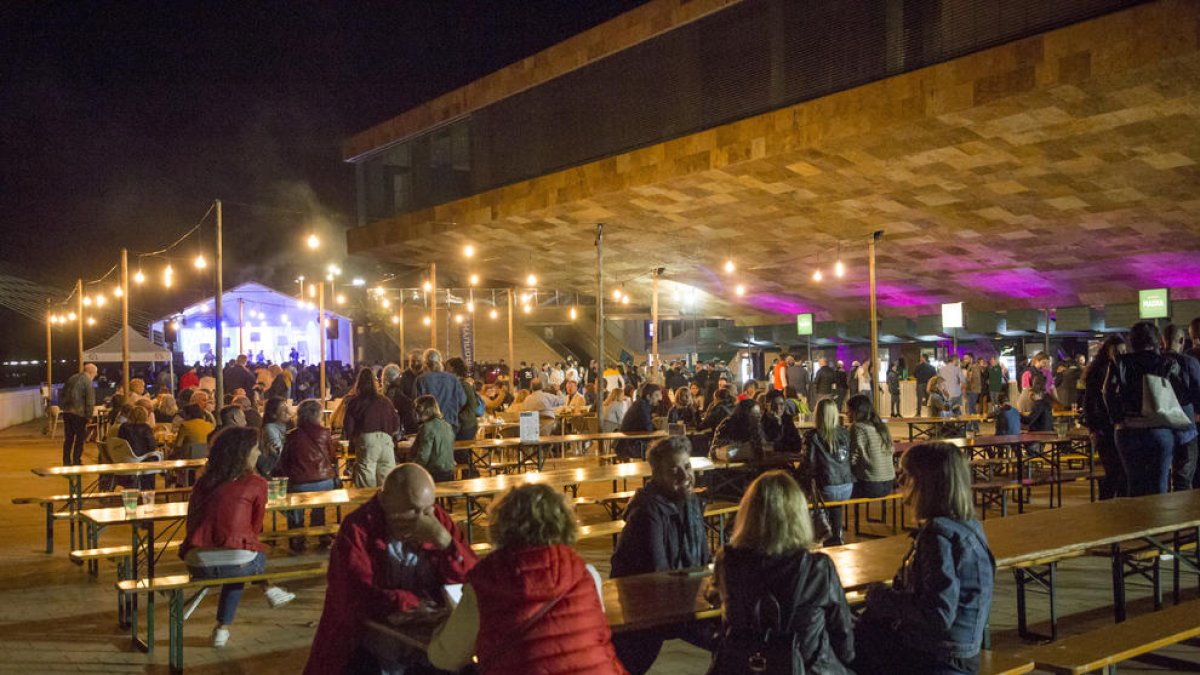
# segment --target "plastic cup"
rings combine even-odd
[[[142,505],[151,505],[155,504],[155,490],[151,489],[146,490],[141,490],[140,494],[141,498]]]
[[[139,491],[135,489],[125,489],[122,493],[124,507],[127,514],[131,514],[135,512],[137,508],[139,496]]]

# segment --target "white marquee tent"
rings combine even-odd
[[[132,330],[129,337],[131,362],[166,362],[171,360],[171,354],[168,350],[153,343],[146,337]],[[84,357],[86,361],[105,363],[122,361],[122,330],[118,329],[114,335],[100,344],[84,351]]]

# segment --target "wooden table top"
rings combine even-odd
[[[589,434],[576,434],[541,436],[538,441],[534,442],[523,441],[519,438],[483,439],[456,441],[454,445],[454,449],[482,449],[574,443],[593,441],[604,441],[629,439],[646,440],[667,437],[667,431],[655,431],[638,433],[613,432]]]
[[[580,483],[628,479],[638,479],[650,476],[652,472],[649,464],[644,461],[617,464],[601,465],[547,471],[500,475],[463,480],[438,483],[435,490],[436,497],[453,497],[482,496],[504,492],[513,487],[527,484],[538,483],[558,487]],[[693,469],[698,472],[742,466],[738,464],[717,464],[705,458],[692,458]]]
[[[952,423],[983,421],[987,419],[984,415],[961,415],[953,417],[937,417],[925,416],[884,418],[885,422],[913,424]]]
[[[80,511],[80,516],[88,521],[101,526],[124,524],[139,522],[183,519],[187,517],[188,509],[188,502],[168,502],[149,505],[139,505],[133,513],[127,513],[123,506],[119,507],[91,509]],[[377,488],[354,488],[315,492],[290,493],[284,499],[267,502],[266,511],[282,511],[299,508],[347,505],[365,502],[377,493]]]
[[[152,461],[133,463],[94,464],[46,467],[31,469],[34,474],[45,477],[55,476],[64,477],[89,474],[122,475],[135,474],[156,471],[204,467],[208,460],[202,459]]]
[[[924,439],[913,441],[896,441],[895,446],[895,453],[901,454],[908,449],[917,445],[935,442],[950,444],[960,448],[1021,445],[1029,443],[1066,443],[1074,440],[1069,436],[1060,436],[1053,432],[1024,432],[1020,434],[1006,435],[985,435],[972,438],[943,438],[931,440]]]

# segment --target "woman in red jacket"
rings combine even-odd
[[[288,478],[288,493],[327,491],[335,489],[338,485],[335,468],[337,461],[337,447],[332,439],[330,431],[322,424],[323,406],[318,399],[307,399],[299,405],[296,412],[297,427],[288,432],[279,461],[272,472],[272,476]],[[285,512],[289,530],[304,527],[304,509],[296,509]],[[317,527],[325,526],[325,508],[309,509],[311,525]],[[295,552],[303,552],[305,548],[305,537],[290,538],[290,547]],[[328,535],[322,535],[319,540],[321,549],[327,547],[333,538]]]
[[[187,533],[179,552],[193,577],[199,579],[225,578],[261,574],[266,566],[265,548],[259,540],[267,497],[267,481],[254,470],[259,454],[257,431],[244,427],[227,427],[214,436],[204,473],[193,489],[188,504]],[[226,646],[244,584],[222,585],[217,615],[217,624],[212,633],[212,647]],[[271,607],[279,607],[291,601],[296,596],[279,587],[264,586],[267,599]]]
[[[546,675],[626,675],[626,671],[616,657],[601,599],[599,574],[572,549],[578,533],[573,513],[560,492],[546,485],[532,484],[511,489],[491,510],[491,537],[495,550],[468,572],[461,599],[446,623],[434,635],[428,651],[430,663],[439,669],[457,671],[470,663],[473,654],[477,654],[481,675],[540,673]]]

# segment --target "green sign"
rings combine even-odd
[[[1139,317],[1143,319],[1169,318],[1169,300],[1168,289],[1148,289],[1139,291]]]
[[[813,313],[796,314],[797,335],[813,335]]]

